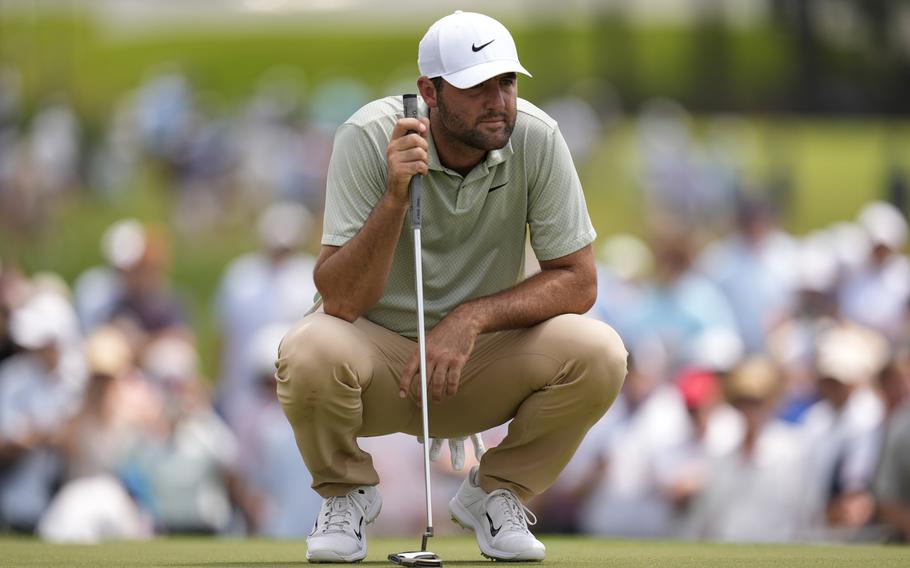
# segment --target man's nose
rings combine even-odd
[[[505,108],[506,104],[506,94],[497,81],[491,81],[487,87],[486,98],[487,108],[494,110],[500,110]]]

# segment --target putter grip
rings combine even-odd
[[[421,228],[421,212],[420,203],[422,184],[422,180],[420,175],[414,175],[409,182],[409,191],[411,214],[411,228]],[[408,118],[417,118],[418,115],[417,94],[403,94],[404,115]],[[409,131],[410,134],[415,131]]]

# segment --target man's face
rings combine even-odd
[[[488,151],[502,148],[506,145],[514,128],[516,119],[517,77],[515,73],[506,73],[492,78],[482,83],[466,89],[459,89],[447,83],[437,92],[438,112],[440,121],[450,137],[468,146],[479,150]]]
[[[818,389],[821,396],[832,404],[837,409],[843,408],[847,403],[853,391],[852,387],[832,378],[822,377],[818,384]]]

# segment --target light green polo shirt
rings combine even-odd
[[[516,125],[508,145],[492,152],[465,177],[442,166],[431,137],[429,143],[429,173],[423,180],[421,233],[426,327],[431,330],[450,310],[471,299],[490,295],[519,283],[524,277],[524,254],[527,230],[533,250],[540,261],[554,259],[574,252],[593,242],[596,236],[587,211],[583,191],[566,144],[554,120],[526,100],[518,99]],[[357,234],[386,189],[387,173],[386,150],[395,122],[404,115],[401,97],[388,97],[365,105],[337,130],[329,167],[322,244],[340,247]],[[364,317],[407,337],[417,337],[414,245],[409,215],[402,227],[386,289],[379,301]],[[427,116],[427,107],[420,99],[419,116]]]

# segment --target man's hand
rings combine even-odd
[[[426,336],[427,390],[433,401],[438,402],[455,395],[458,391],[462,371],[473,349],[479,331],[463,306],[452,311],[435,326]],[[405,399],[415,378],[419,379],[419,345],[403,369],[400,379],[400,397]],[[422,403],[418,395],[418,403]]]
[[[404,201],[408,201],[408,185],[411,179],[415,175],[428,173],[428,145],[427,138],[429,130],[429,122],[427,118],[402,118],[396,122],[387,148],[388,182],[387,188],[394,198]]]
[[[428,145],[429,123],[427,119],[404,118],[396,121],[387,149],[388,176],[384,193],[357,234],[340,247],[323,245],[314,270],[314,281],[324,301],[324,312],[349,322],[354,321],[372,308],[381,298],[389,278],[396,248],[409,207],[408,185],[413,175],[428,173]]]
[[[465,461],[465,453],[464,444],[466,437],[449,438],[450,457],[452,466],[454,470],[459,471],[463,469]],[[486,450],[484,443],[480,434],[473,434],[469,436],[472,442],[474,449],[474,455],[479,463]],[[429,451],[429,457],[430,461],[437,461],[443,445],[444,438],[431,438],[432,442]],[[422,437],[418,437],[418,442],[423,443]]]

